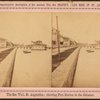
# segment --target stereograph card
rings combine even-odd
[[[76,98],[100,98],[100,26],[100,2],[98,1],[56,1],[25,1],[21,1],[7,0],[5,1],[0,1],[0,98],[38,98],[60,99],[58,98],[64,99],[71,98],[69,99]]]

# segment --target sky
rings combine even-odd
[[[56,27],[56,16],[58,16],[58,22],[60,33],[61,34],[64,36],[70,37],[71,38],[78,42],[87,43],[95,43],[95,40],[100,40],[100,13],[96,12],[95,13],[91,12],[82,12],[84,13],[76,12],[77,13],[73,12],[75,13],[69,12],[65,13],[53,13],[53,19],[54,21],[53,26]]]
[[[27,43],[31,43],[31,41],[33,41],[42,40],[44,44],[45,43],[49,45],[51,45],[51,13],[47,13],[27,12],[0,12],[0,37],[5,38],[13,42],[14,43],[21,43],[19,44]],[[89,43],[94,43],[96,39],[97,40],[100,40],[100,13],[96,12],[91,13],[87,12],[82,13],[78,12],[62,12],[56,13],[57,12],[53,13],[53,27],[56,27],[56,16],[58,16],[58,22],[60,33],[61,34],[66,37],[72,38],[74,40],[78,42]]]
[[[50,19],[51,21],[50,13],[33,13],[17,12],[0,12],[0,37],[7,39],[13,42],[14,43],[27,44],[32,42],[30,41],[35,41],[40,40],[49,45],[51,44],[51,24]]]

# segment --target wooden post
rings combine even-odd
[[[60,37],[58,24],[58,16],[56,16],[56,20],[57,28],[57,38],[58,48],[58,52],[59,62],[60,60]]]
[[[53,51],[53,13],[51,13],[51,37],[52,43],[51,41],[52,53]]]

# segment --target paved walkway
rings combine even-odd
[[[11,49],[12,48],[0,48],[0,52]]]
[[[23,53],[23,50],[22,49],[18,49],[17,53],[16,58],[14,69],[12,83],[12,87],[28,87],[26,86],[33,87],[47,87],[51,86],[51,53],[50,53],[51,51],[50,50],[38,51],[32,51],[32,53],[26,53],[28,54]]]
[[[100,87],[100,50],[94,50],[95,52],[88,53],[86,50],[88,49],[86,48],[82,48],[80,52],[78,61],[77,66],[76,73],[75,75],[73,87]]]

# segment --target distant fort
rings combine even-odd
[[[41,43],[43,42],[39,40],[37,41],[31,41],[31,44],[26,45],[22,44],[24,45],[20,45],[21,48],[34,50],[46,50],[47,49],[47,45],[43,43]]]

